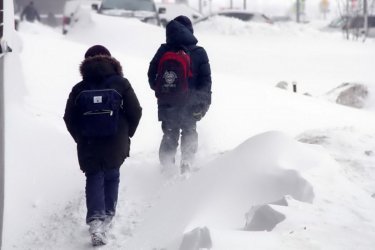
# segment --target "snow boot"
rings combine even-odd
[[[104,222],[100,220],[96,219],[88,223],[89,225],[89,232],[91,235],[92,246],[99,246],[104,245],[108,242],[107,241],[105,233],[103,226],[104,226]]]
[[[98,232],[102,232],[102,229],[103,221],[98,219],[94,219],[96,220],[93,220],[88,223],[89,227],[89,230],[90,234],[96,233]]]
[[[190,173],[191,169],[191,163],[189,161],[183,160],[182,159],[180,167],[181,175],[187,174]]]
[[[95,246],[101,246],[107,244],[107,240],[106,236],[104,232],[99,232],[95,233],[92,233],[91,236],[92,245]]]
[[[104,221],[103,222],[102,226],[103,232],[106,232],[111,228],[113,220],[113,216],[107,215]]]

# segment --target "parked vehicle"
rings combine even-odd
[[[365,19],[364,16],[355,16],[351,18],[350,18],[348,22],[348,27],[351,32],[357,36],[362,35],[365,33],[364,24]],[[368,28],[367,35],[370,37],[375,37],[375,16],[368,16],[367,20],[368,24]]]
[[[92,9],[92,5],[99,4],[101,0],[69,0],[65,2],[63,15],[62,28],[62,32],[63,34],[67,34],[70,29],[80,21],[82,21],[90,19],[90,13]]]
[[[347,16],[341,16],[336,18],[335,18],[329,23],[328,27],[331,28],[345,29],[345,26],[346,28],[349,20],[349,17]]]
[[[216,16],[222,16],[231,18],[235,18],[246,22],[250,21],[253,22],[260,22],[272,24],[273,22],[270,18],[265,15],[261,13],[245,11],[246,10],[227,10],[223,11],[220,11],[210,15],[197,20],[195,23],[198,23],[209,19]]]
[[[356,36],[359,36],[364,34],[365,33],[364,26],[364,16],[360,15],[355,15],[357,16],[341,16],[332,20],[330,24],[329,23],[328,28],[332,29],[347,30],[352,34]],[[370,37],[375,37],[375,16],[373,15],[369,15],[367,21],[368,19],[368,30],[367,35]]]
[[[277,23],[275,22],[281,23],[290,22],[294,20],[289,16],[285,15],[283,16],[272,16],[271,19],[273,23]]]
[[[202,17],[202,14],[197,10],[191,7],[186,4],[180,3],[156,3],[160,19],[161,24],[165,27],[168,22],[172,20],[176,17],[180,15],[184,15],[190,18],[193,22],[198,19]]]
[[[97,10],[99,14],[124,17],[131,18],[136,18],[146,23],[152,23],[150,24],[160,25],[160,21],[157,9],[155,4],[153,0],[103,0],[100,5],[94,5],[93,7]]]

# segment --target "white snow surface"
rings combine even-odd
[[[218,19],[197,25],[194,31],[200,45],[205,47],[209,56],[212,70],[212,105],[206,117],[198,123],[199,149],[194,169],[189,178],[180,177],[177,169],[161,169],[158,160],[158,148],[162,133],[157,117],[156,100],[147,83],[148,65],[157,48],[165,39],[165,29],[129,19],[92,14],[92,21],[80,24],[66,36],[61,35],[61,29],[52,29],[40,24],[21,23],[18,34],[22,43],[22,51],[9,54],[5,65],[6,141],[6,174],[3,249],[91,249],[87,226],[85,222],[85,178],[78,165],[75,142],[70,138],[62,119],[68,94],[75,83],[80,81],[79,66],[88,47],[95,44],[104,44],[120,62],[143,107],[143,116],[136,134],[132,140],[131,157],[127,159],[122,167],[118,206],[115,222],[108,235],[109,244],[99,249],[127,249],[131,250],[152,249],[184,250],[209,248],[219,250],[276,249],[374,249],[375,243],[375,115],[375,87],[375,42],[369,38],[366,42],[344,40],[340,33],[323,33],[318,28],[323,24],[315,22],[307,25],[287,24],[266,25],[253,23],[245,24],[232,20]],[[370,94],[364,109],[357,109],[335,104],[324,97],[327,92],[344,82],[356,82],[368,86]],[[276,88],[279,81],[297,82],[298,92]],[[252,220],[258,220],[259,231],[244,230]],[[282,214],[282,222],[272,224],[273,214]],[[261,229],[271,222],[272,230]],[[284,200],[285,204],[276,201]]]

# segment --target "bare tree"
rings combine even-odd
[[[344,32],[345,38],[349,40],[350,36],[349,29],[350,31],[350,25],[352,13],[351,15],[351,8],[350,1],[352,0],[336,0],[337,5],[339,14],[341,19],[342,19],[342,31]]]
[[[345,20],[342,28],[345,35],[346,39],[350,39],[351,38],[355,40],[362,38],[361,40],[365,41],[368,35],[369,25],[368,21],[370,13],[374,8],[375,1],[373,0],[369,6],[369,0],[359,0],[355,2],[351,0],[336,0],[340,16],[344,20]]]

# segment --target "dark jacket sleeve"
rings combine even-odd
[[[77,126],[78,122],[78,112],[76,108],[75,108],[76,88],[74,87],[69,95],[66,105],[64,116],[63,118],[65,122],[67,129],[75,141],[76,142],[78,142],[78,130]]]
[[[209,61],[208,56],[204,48],[200,47],[199,47],[195,50],[197,61],[197,65],[196,88],[196,94],[197,98],[196,100],[198,104],[202,107],[202,112],[206,113],[211,103],[211,87],[212,83],[211,76],[211,70]]]
[[[148,81],[151,89],[155,89],[156,80],[158,67],[158,64],[161,57],[167,50],[167,49],[166,45],[162,44],[159,48],[157,52],[155,54],[149,65],[148,74]]]
[[[124,93],[123,92],[124,109],[124,113],[127,120],[129,124],[129,137],[132,137],[135,133],[142,115],[142,109],[135,93],[128,80],[124,78],[126,82],[126,86],[127,86]]]

